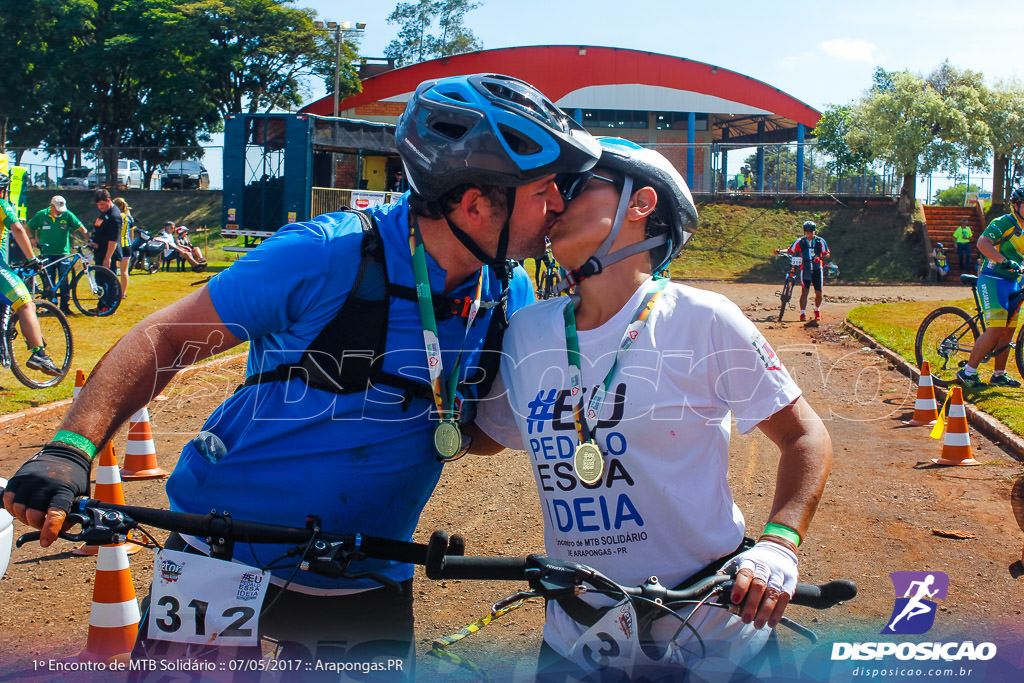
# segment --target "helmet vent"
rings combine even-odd
[[[430,125],[431,130],[451,140],[458,140],[465,136],[470,128],[462,124],[444,121],[432,121]]]
[[[468,103],[468,100],[460,93],[454,90],[443,92],[438,93],[449,99],[464,103]]]
[[[520,132],[499,123],[498,128],[501,133],[504,140],[513,153],[520,155],[531,155],[536,154],[542,151],[542,147],[535,141],[525,136]]]

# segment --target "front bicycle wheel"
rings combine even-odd
[[[793,285],[793,280],[788,277],[780,294],[780,302],[781,300],[780,310],[778,318],[778,322],[782,322],[787,307],[792,295]]]
[[[101,266],[90,266],[76,274],[72,286],[72,296],[76,305],[83,314],[90,316],[105,316],[113,314],[117,309],[120,303],[121,295],[120,281],[113,271]]]
[[[29,388],[43,388],[57,385],[68,375],[73,359],[73,341],[70,325],[57,306],[49,302],[35,300],[36,314],[43,337],[46,352],[60,372],[59,376],[53,376],[31,368],[27,364],[30,356],[18,316],[12,314],[7,327],[6,334],[11,356],[11,369],[16,378]]]
[[[922,321],[915,338],[915,360],[920,368],[924,360],[928,361],[934,384],[944,387],[955,381],[956,375],[962,363],[966,363],[972,351],[979,332],[975,319],[961,308],[949,306],[939,308],[932,312]]]

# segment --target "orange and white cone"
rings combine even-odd
[[[124,543],[100,547],[97,561],[97,568],[86,648],[77,656],[76,660],[100,662],[131,651],[136,638],[140,621],[140,613],[130,572],[128,559]]]
[[[113,446],[109,443],[101,449],[96,474],[96,481],[92,497],[102,502],[121,505],[125,504],[123,486],[119,474],[118,464]],[[71,552],[77,556],[93,556],[98,554],[100,546],[83,544]],[[127,554],[131,555],[140,551],[143,547],[135,543],[128,543],[126,549]]]
[[[125,454],[125,463],[120,473],[123,480],[134,480],[164,478],[169,476],[169,472],[160,468],[157,463],[155,446],[152,434],[148,409],[144,407],[131,416]]]
[[[913,418],[907,424],[916,426],[925,425],[932,425],[936,423],[939,417],[938,408],[928,361],[922,361],[921,370],[915,402]]]
[[[931,459],[935,463],[940,465],[961,466],[982,464],[973,458],[966,414],[961,387],[955,386],[950,389],[949,404],[943,445],[940,458]]]
[[[77,400],[80,393],[85,384],[86,380],[85,373],[81,370],[76,370],[75,384],[73,389],[73,393],[72,400]]]

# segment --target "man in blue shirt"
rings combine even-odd
[[[459,447],[447,453],[432,392],[432,367],[441,366],[440,386],[453,371],[464,381],[478,363],[493,317],[507,315],[501,301],[506,257],[519,258],[543,252],[545,235],[565,205],[555,176],[589,170],[600,154],[595,140],[529,84],[504,76],[479,74],[428,81],[418,86],[397,126],[396,142],[412,192],[399,202],[370,210],[383,245],[389,295],[386,334],[377,374],[364,392],[335,391],[281,370],[302,362],[354,292],[363,261],[364,225],[355,213],[334,213],[286,226],[199,291],[140,322],[101,361],[52,442],[14,474],[3,496],[4,506],[18,519],[42,530],[41,545],[52,543],[73,497],[87,493],[91,454],[138,408],[147,404],[171,379],[185,349],[191,363],[249,340],[248,383],[211,414],[200,436],[186,446],[166,487],[172,509],[205,514],[211,509],[228,510],[235,518],[302,527],[308,514],[321,517],[324,531],[408,540],[441,472],[438,454],[456,458]],[[297,558],[274,571],[269,601],[280,596],[260,622],[261,633],[303,646],[289,656],[308,657],[322,641],[347,641],[349,653],[368,654],[353,643],[391,641],[386,654],[408,660],[412,636],[411,565],[371,560],[351,564],[350,574],[373,572],[400,585],[398,592],[366,578],[327,577],[296,568]],[[415,298],[391,293],[401,289],[426,295],[427,284],[436,311],[453,301],[481,301],[476,323],[459,313],[427,321]],[[237,544],[234,559],[260,568],[280,559],[284,548]],[[207,551],[204,539],[184,538],[175,542],[195,552]],[[468,407],[474,389],[460,380],[456,394]],[[473,410],[465,408],[454,422],[467,422]],[[401,384],[425,388],[427,398]],[[507,300],[509,310],[527,302]],[[425,337],[439,342],[425,349]],[[345,361],[343,348],[332,360]]]

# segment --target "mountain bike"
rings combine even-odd
[[[0,306],[0,330],[4,331],[0,344],[0,367],[9,367],[16,378],[27,387],[37,389],[54,386],[63,381],[71,367],[74,347],[70,325],[57,306],[49,302],[37,300],[35,304],[37,317],[45,344],[46,351],[61,372],[57,377],[30,368],[25,364],[31,354],[27,348],[19,319],[7,305]]]
[[[57,304],[60,287],[66,280],[70,280],[71,296],[76,306],[86,316],[108,316],[116,312],[121,300],[121,288],[119,278],[111,269],[93,263],[91,257],[85,254],[83,246],[76,246],[75,252],[48,263],[35,273],[25,272],[23,279],[34,296]]]
[[[527,598],[557,599],[586,592],[611,596],[630,608],[638,628],[664,615],[678,620],[684,630],[696,606],[727,607],[733,576],[718,573],[680,590],[669,589],[652,577],[639,586],[621,586],[588,566],[539,554],[526,557],[466,557],[463,538],[436,530],[427,544],[379,538],[356,533],[334,534],[322,531],[319,518],[311,515],[303,529],[237,520],[224,511],[201,515],[106,503],[81,497],[74,502],[68,520],[82,530],[60,532],[60,538],[96,546],[124,542],[132,530],[142,531],[155,549],[160,546],[143,525],[203,538],[210,544],[210,558],[230,561],[234,543],[275,543],[295,546],[272,564],[277,568],[302,568],[330,577],[371,578],[385,586],[395,584],[391,579],[373,574],[351,574],[351,562],[372,558],[422,565],[431,580],[456,579],[525,581],[530,587],[496,603],[492,614],[508,612]],[[253,632],[259,604],[248,603],[231,607],[232,628],[229,635],[213,628],[212,620],[219,616],[200,595],[181,593],[178,598],[160,597],[154,587],[152,604],[157,611],[148,618],[166,637],[183,629],[204,634],[205,642],[196,646],[190,657],[210,656],[221,642],[242,631]],[[826,609],[856,596],[856,586],[850,581],[834,581],[818,586],[798,583],[791,604]],[[177,583],[177,568],[158,558],[155,571],[167,574]],[[814,641],[816,634],[786,617],[782,623]],[[40,537],[35,530],[18,537],[17,548]],[[442,639],[448,645],[462,637]],[[704,645],[696,634],[697,650]],[[182,601],[191,597],[187,611]],[[615,635],[604,634],[603,643]],[[193,554],[188,561],[200,561]],[[465,635],[476,630],[467,627]]]
[[[914,346],[916,362],[920,368],[923,361],[928,361],[933,382],[938,386],[945,387],[956,380],[956,374],[968,361],[978,337],[986,328],[977,286],[978,276],[961,273],[960,278],[961,283],[971,287],[975,303],[975,312],[972,316],[967,310],[954,306],[943,306],[933,311],[926,316],[917,330]],[[1024,376],[1024,327],[1020,327],[1015,342],[997,346],[982,359],[980,363],[986,363],[1009,348],[1014,350],[1014,357],[1018,373]],[[1018,310],[1024,300],[1024,292],[1019,292],[1010,298],[1009,307],[1010,312]]]
[[[779,294],[780,300],[780,309],[778,318],[778,322],[782,322],[785,313],[792,295],[795,284],[800,280],[800,272],[802,264],[802,256],[789,255],[790,262],[788,271],[785,271],[785,278],[783,287]],[[782,255],[786,254],[788,250],[784,249],[775,249],[775,255]]]
[[[557,295],[556,287],[562,278],[562,271],[552,252],[550,242],[545,238],[546,246],[544,254],[538,260],[537,265],[538,269],[536,275],[536,293],[538,299],[548,299]]]

